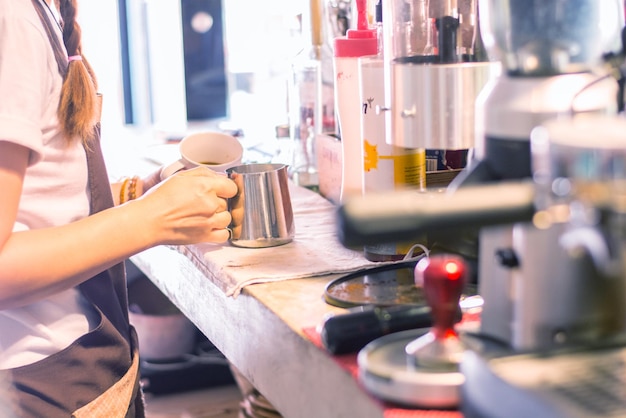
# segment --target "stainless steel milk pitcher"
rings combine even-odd
[[[288,183],[287,164],[245,164],[226,169],[227,174],[238,186],[238,194],[229,200],[228,207],[233,219],[230,226],[231,232],[231,244],[239,247],[256,248],[271,247],[286,244],[293,240],[295,231],[294,219]]]

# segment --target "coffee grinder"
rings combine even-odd
[[[616,79],[606,67],[604,58],[618,55],[622,49],[620,34],[623,26],[623,3],[618,0],[605,1],[583,0],[480,0],[482,40],[490,55],[500,60],[503,67],[502,74],[489,82],[477,99],[477,128],[475,158],[447,189],[450,194],[467,185],[483,184],[506,180],[519,180],[532,177],[530,134],[535,127],[553,118],[584,114],[617,114],[619,99],[619,87]],[[510,345],[515,349],[550,347],[558,340],[573,338],[573,325],[583,320],[576,310],[555,312],[550,310],[540,313],[530,309],[542,295],[536,293],[539,283],[567,282],[570,273],[566,267],[570,265],[568,257],[563,251],[556,251],[562,232],[559,228],[539,229],[528,223],[481,228],[478,236],[479,292],[485,300],[481,321],[483,332]],[[562,286],[564,292],[577,292],[572,287]]]
[[[489,79],[498,74],[499,66],[488,61],[481,40],[478,23],[478,9],[476,0],[389,0],[383,2],[383,46],[385,66],[385,100],[387,104],[387,142],[398,147],[449,150],[466,150],[474,147],[474,101]]]
[[[456,170],[432,172],[450,164],[449,158],[465,160],[475,147],[476,126],[475,103],[477,97],[488,82],[500,73],[500,63],[489,60],[484,47],[480,31],[480,14],[477,0],[388,0],[383,3],[383,46],[385,80],[386,125],[387,129],[386,142],[395,146],[408,149],[424,149],[426,153],[426,188],[437,185],[445,187]],[[476,259],[476,246],[455,239],[454,252],[464,255],[468,261]],[[432,247],[444,241],[432,231],[426,236],[427,246]],[[412,238],[409,243],[418,239],[424,244],[424,236]],[[465,165],[457,160],[453,167]],[[445,245],[438,245],[439,249],[446,250]]]

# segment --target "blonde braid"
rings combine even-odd
[[[69,62],[63,84],[57,113],[62,128],[68,137],[68,141],[73,141],[76,137],[80,138],[87,143],[94,135],[100,109],[100,102],[97,97],[97,83],[95,75],[91,67],[82,55],[81,46],[81,29],[76,20],[77,11],[76,0],[59,0],[59,9],[63,24],[63,41],[69,56],[81,56],[81,60],[73,60]]]

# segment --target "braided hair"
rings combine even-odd
[[[54,0],[62,18],[63,41],[69,57],[81,57],[78,59],[69,61],[64,77],[57,114],[62,128],[70,142],[75,138],[82,138],[83,142],[88,142],[94,135],[100,112],[100,101],[97,94],[97,81],[93,70],[89,63],[82,55],[81,35],[82,31],[76,20],[77,12],[77,0]]]

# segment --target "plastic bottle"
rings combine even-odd
[[[363,168],[363,189],[365,194],[373,192],[382,192],[407,187],[413,187],[417,189],[426,189],[426,158],[424,149],[409,149],[391,145],[386,142],[386,116],[384,112],[376,112],[377,107],[384,107],[385,96],[384,81],[384,65],[382,45],[382,0],[379,0],[376,6],[376,24],[378,35],[378,52],[376,56],[359,58],[360,99],[361,103],[361,126],[364,161]],[[389,261],[402,259],[408,252],[414,242],[405,243],[390,243],[368,246],[364,246],[364,256],[371,261]],[[426,242],[425,236],[420,244]]]
[[[333,60],[332,51],[328,43],[324,42],[324,27],[323,23],[324,9],[323,0],[310,0],[310,6],[303,19],[303,35],[307,40],[305,46],[292,63],[290,78],[288,84],[288,98],[290,133],[292,141],[292,159],[289,169],[290,178],[298,185],[317,191],[319,190],[319,180],[315,147],[315,138],[320,133],[335,134],[335,104],[334,93]]]
[[[334,44],[334,54],[333,65],[335,77],[335,98],[342,148],[342,182],[340,196],[341,203],[351,195],[363,195],[363,150],[361,130],[361,107],[358,57],[377,55],[377,42],[376,31],[368,26],[366,0],[356,0],[357,12],[357,28],[348,30],[345,36],[336,38]]]

